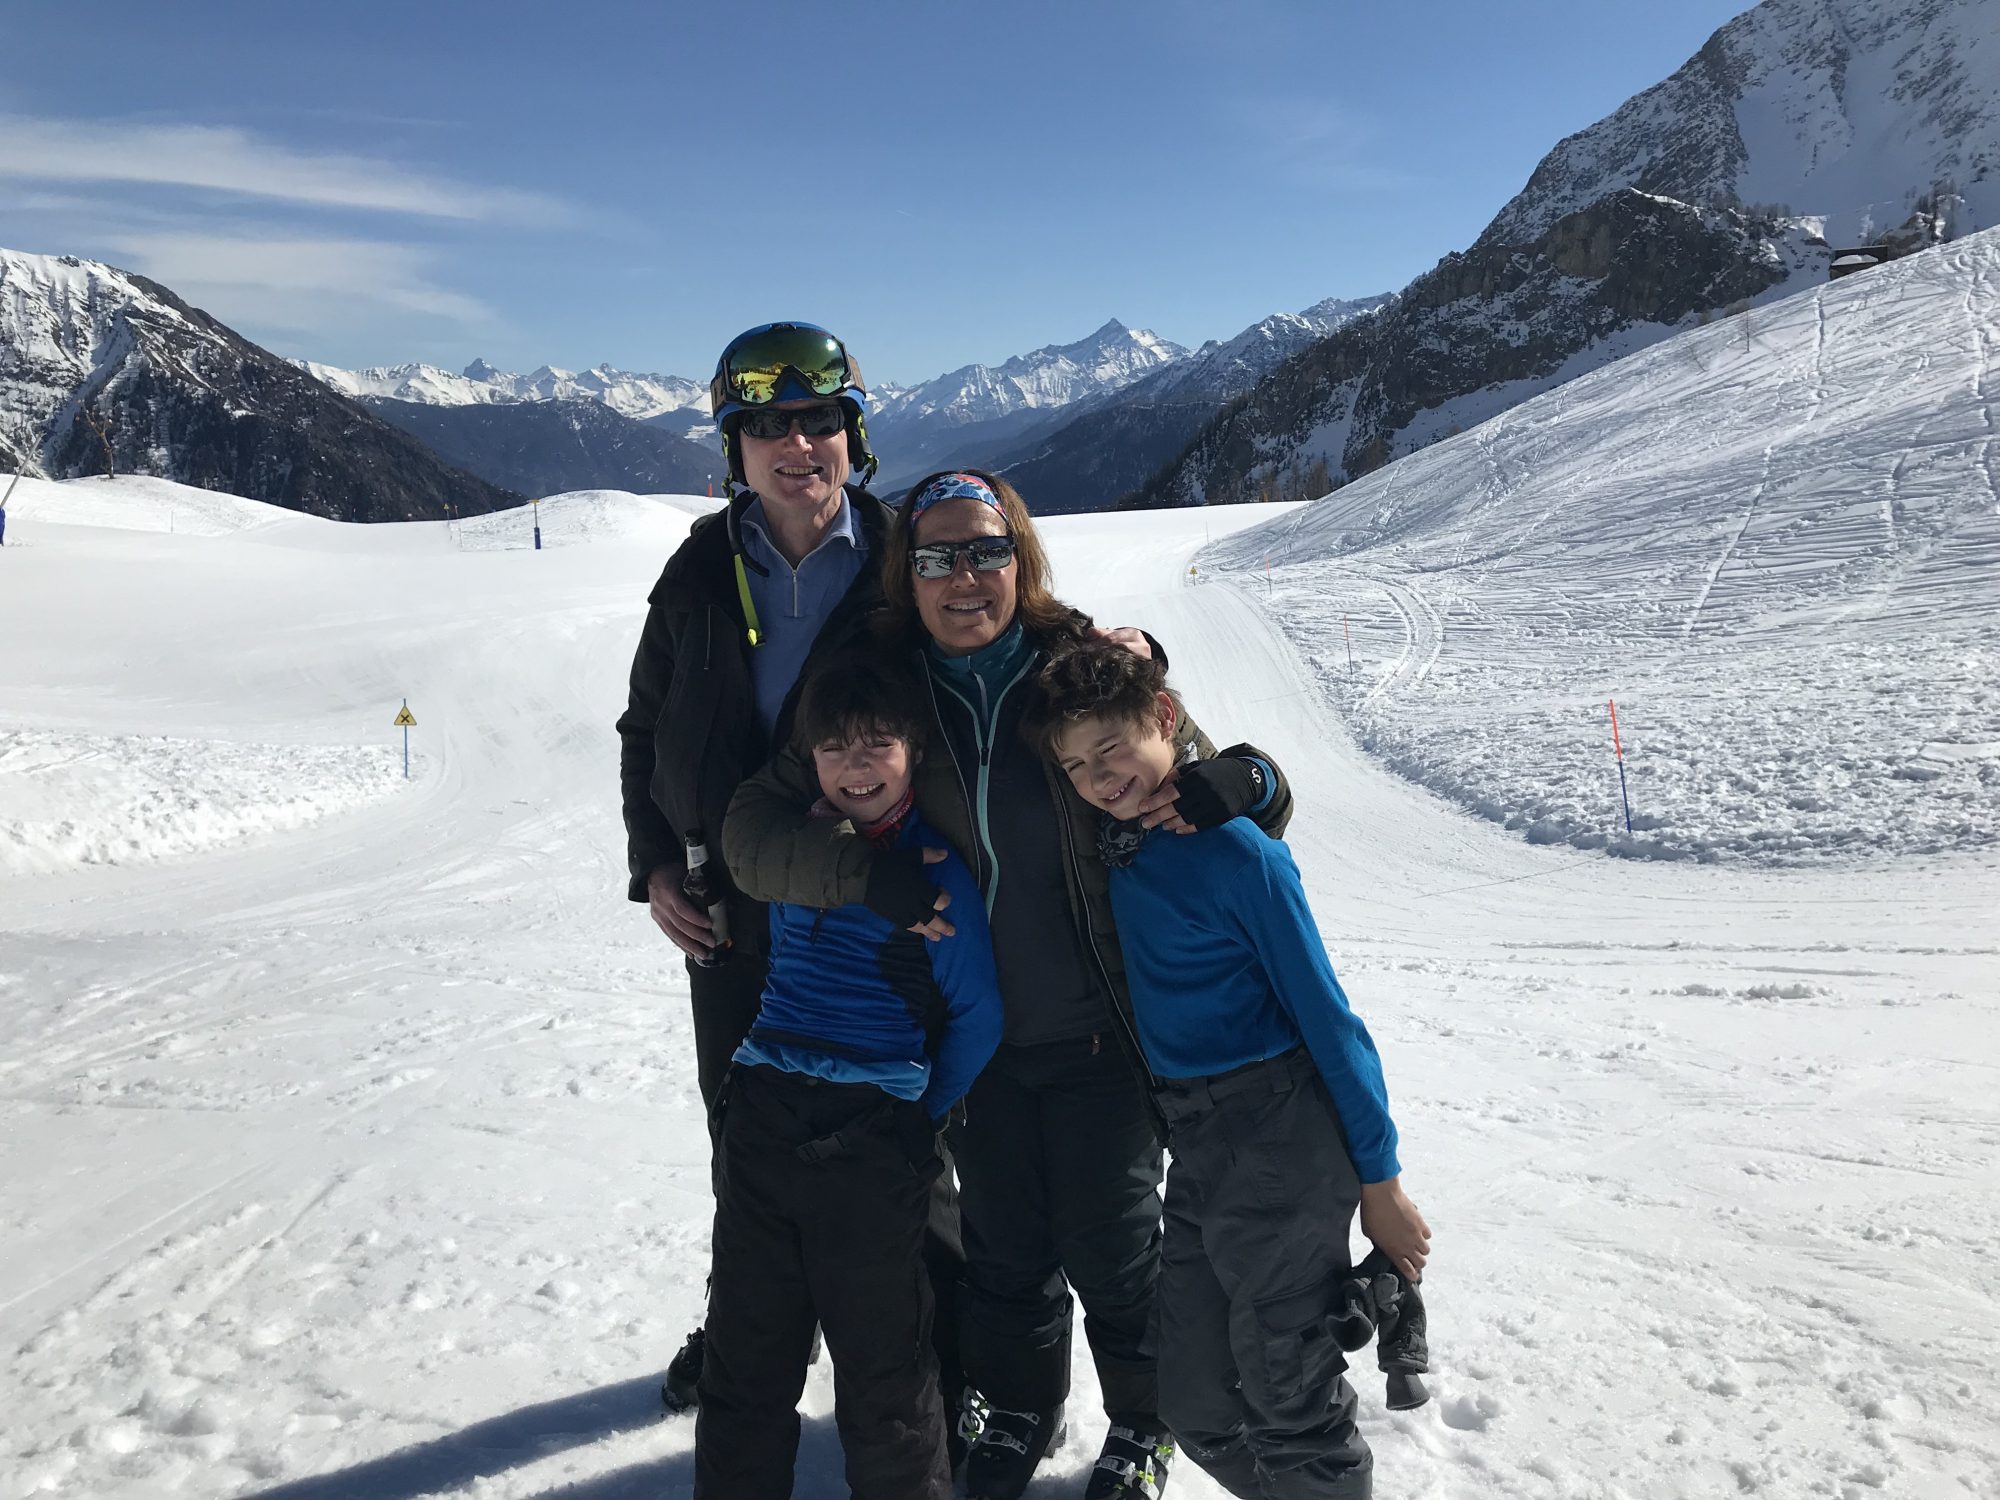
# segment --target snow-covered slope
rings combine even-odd
[[[678,376],[625,372],[604,364],[577,373],[544,365],[526,376],[498,370],[477,359],[459,375],[422,362],[352,370],[306,361],[295,362],[322,382],[352,398],[374,397],[421,404],[448,406],[539,401],[594,400],[634,420],[646,420],[707,403],[707,386]]]
[[[1823,859],[1833,855],[1990,847],[2000,834],[2000,229],[1685,334],[1583,377],[1352,485],[1283,522],[1217,545],[1210,564],[1271,575],[1273,603],[1364,743],[1407,774],[1535,839],[1669,858]],[[1623,829],[1606,699],[1618,700],[1635,811],[1633,836]]]
[[[1821,217],[1830,242],[1857,244],[1908,219],[1919,197],[1938,187],[1956,191],[1949,227],[1960,234],[2000,224],[2000,8],[1981,0],[1766,0],[1719,30],[1682,69],[1589,128],[1563,141],[1539,165],[1526,188],[1495,219],[1483,238],[1510,244],[1536,238],[1558,219],[1617,189],[1628,186],[1697,204],[1717,199],[1789,205],[1791,212]]]
[[[0,1344],[9,1368],[0,1493],[84,1498],[687,1500],[693,1422],[660,1416],[658,1370],[700,1314],[712,1202],[683,968],[624,888],[614,721],[651,583],[703,501],[590,495],[543,503],[544,551],[519,512],[469,523],[354,527],[290,516],[216,536],[101,528],[102,485],[28,491],[0,564],[0,831],[28,827],[37,862],[0,857]],[[1253,594],[1185,580],[1202,538],[1285,513],[1248,507],[1050,521],[1057,590],[1101,619],[1153,628],[1204,726],[1277,756],[1299,796],[1288,838],[1343,982],[1385,1056],[1410,1187],[1438,1232],[1428,1282],[1434,1402],[1395,1414],[1365,1353],[1354,1375],[1384,1494],[1488,1500],[1990,1496],[2000,1491],[2000,1300],[1994,972],[2000,873],[1991,852],[1777,870],[1631,860],[1527,844],[1389,773],[1355,744]],[[1078,1495],[1104,1434],[1095,1369],[1076,1340],[1070,1426],[1034,1493]],[[798,1500],[845,1496],[827,1361],[808,1375]],[[1567,724],[1526,723],[1486,751],[1540,765],[1572,753]],[[1714,694],[1755,693],[1771,658],[1745,649],[1705,660]],[[1904,484],[1966,434],[1913,427]],[[1221,1491],[1182,1461],[1171,1500],[1220,1500]],[[417,721],[408,783],[392,718],[406,696]]]

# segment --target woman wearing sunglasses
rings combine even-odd
[[[768,908],[743,893],[716,856],[726,807],[738,784],[788,738],[799,685],[812,663],[853,643],[881,604],[880,571],[894,512],[863,488],[875,467],[865,427],[866,389],[859,368],[838,338],[813,324],[777,323],[753,328],[730,342],[718,362],[709,393],[727,464],[725,509],[696,523],[654,587],[631,675],[628,708],[618,721],[631,900],[647,902],[660,930],[687,956],[698,1088],[711,1114],[731,1059],[756,1018],[767,976]],[[688,837],[703,835],[728,926],[725,938],[685,892]],[[938,1189],[930,1256],[947,1297],[957,1286],[956,1208],[948,1179]],[[704,1334],[698,1329],[669,1365],[662,1397],[676,1411],[696,1404],[705,1351]],[[947,1388],[956,1391],[955,1318],[938,1319],[938,1351]]]
[[[951,1139],[958,1170],[966,1265],[960,1308],[960,1359],[985,1417],[965,1467],[971,1500],[1014,1500],[1062,1433],[1070,1378],[1071,1286],[1084,1304],[1085,1332],[1098,1373],[1110,1429],[1085,1493],[1091,1500],[1158,1495],[1172,1447],[1158,1416],[1156,1376],[1146,1337],[1160,1248],[1162,1154],[1097,844],[1098,816],[1018,732],[1036,672],[1052,650],[1093,632],[1090,621],[1051,595],[1047,556],[1020,495],[995,475],[973,471],[934,474],[914,488],[887,535],[882,573],[885,649],[907,655],[928,687],[931,749],[915,772],[917,806],[975,872],[988,906],[1005,1014],[1004,1044],[973,1086]],[[738,791],[723,838],[740,885],[758,897],[824,907],[862,901],[900,925],[935,935],[950,930],[948,906],[925,875],[919,851],[877,853],[847,825],[802,818],[813,766],[791,748]],[[1274,835],[1288,822],[1291,796],[1269,759],[1242,745],[1222,755],[1186,720],[1179,736],[1203,757],[1147,810],[1148,823],[1207,828],[1247,812]],[[1134,650],[1157,647],[1130,631]]]

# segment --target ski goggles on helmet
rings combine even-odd
[[[928,580],[949,578],[956,571],[960,557],[965,558],[973,571],[997,571],[1005,568],[1015,560],[1016,544],[1013,536],[989,536],[960,541],[937,543],[913,547],[910,553],[915,576]]]
[[[801,323],[772,323],[753,328],[733,339],[721,356],[710,388],[711,412],[720,415],[725,405],[763,406],[781,398],[779,388],[789,374],[810,395],[831,397],[844,390],[867,391],[858,366],[838,339],[822,327]]]
[[[740,433],[763,440],[781,440],[789,436],[794,423],[807,438],[824,438],[840,432],[846,427],[846,414],[838,402],[801,408],[758,407],[745,411],[738,418]]]

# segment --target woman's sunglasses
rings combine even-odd
[[[910,553],[915,574],[919,579],[936,580],[950,577],[957,568],[959,558],[964,557],[974,571],[997,571],[1006,567],[1016,559],[1016,544],[1013,536],[990,536],[963,541],[936,543],[913,547]]]
[[[738,419],[740,432],[762,440],[781,440],[788,436],[795,422],[803,434],[810,438],[829,437],[842,430],[846,422],[845,414],[837,402],[794,409],[765,408],[746,410]]]

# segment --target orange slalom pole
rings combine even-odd
[[[1621,795],[1628,838],[1633,832],[1626,772],[1623,761],[1622,747],[1617,720],[1614,700],[1607,699],[1610,714],[1621,785]]]

